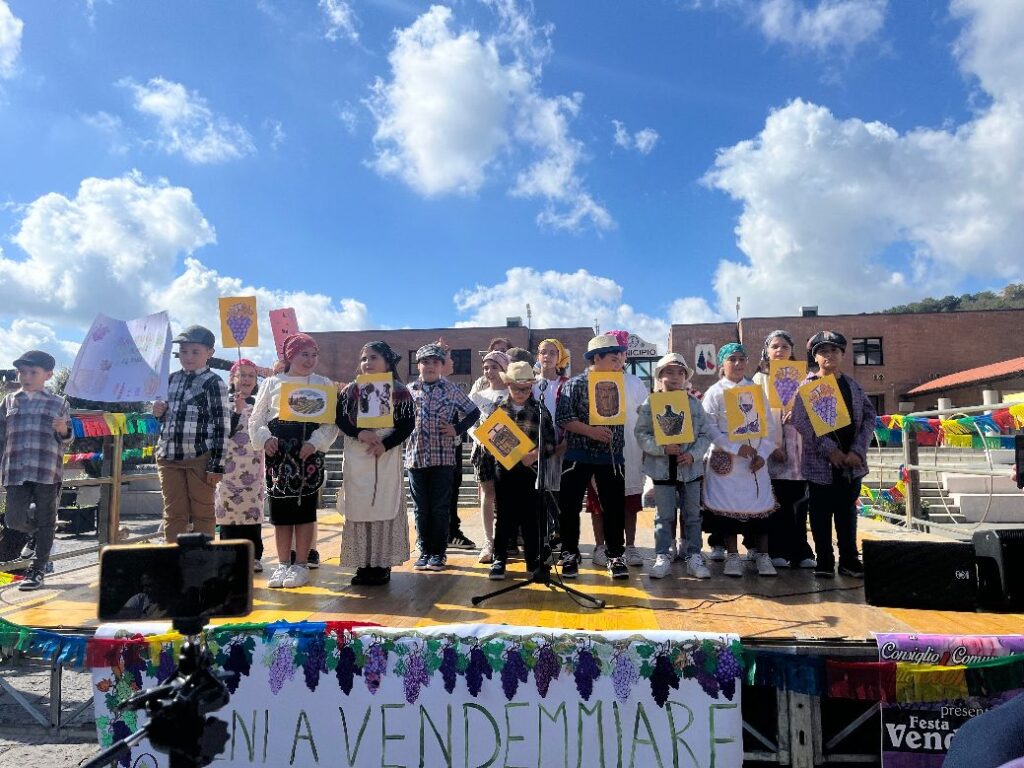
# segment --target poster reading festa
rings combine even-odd
[[[740,673],[742,653],[737,636],[667,631],[590,633],[523,627],[465,624],[413,629],[309,623],[213,628],[205,633],[216,667],[238,674],[229,681],[230,702],[214,715],[226,724],[228,742],[214,764],[224,766],[340,766],[367,768],[384,766],[435,767],[527,766],[539,768],[641,766],[734,767],[743,763]],[[165,667],[173,664],[173,646],[165,640],[122,645],[101,639],[116,628],[101,626],[90,652],[97,730],[103,746],[143,725],[145,714],[116,711],[117,704],[138,690],[154,686]],[[126,765],[165,768],[169,760],[144,740],[132,749]]]

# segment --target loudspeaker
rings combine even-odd
[[[976,609],[978,585],[973,544],[965,542],[932,542],[920,541],[864,540],[863,551],[865,597],[869,605],[959,611],[972,611]]]
[[[979,605],[986,609],[1000,611],[1024,611],[1024,529],[999,529],[974,532],[973,539],[977,560],[979,587]]]

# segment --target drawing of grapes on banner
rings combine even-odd
[[[241,346],[248,334],[250,328],[255,320],[255,315],[251,306],[242,302],[230,304],[226,313],[226,321],[235,342],[235,346]]]
[[[819,418],[826,424],[832,427],[836,425],[838,413],[835,389],[827,383],[820,383],[812,389],[809,396],[812,408]]]
[[[780,401],[784,407],[788,407],[792,403],[800,385],[800,371],[796,368],[792,366],[785,366],[778,369],[773,384]]]

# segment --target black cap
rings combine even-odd
[[[202,344],[212,349],[215,347],[215,337],[212,331],[200,325],[193,325],[187,327],[182,331],[173,339],[172,343],[197,343]]]
[[[37,350],[31,350],[26,352],[13,362],[14,367],[23,366],[37,366],[47,371],[53,371],[55,367],[55,359],[49,354],[43,351]]]
[[[818,346],[828,344],[834,346],[845,352],[847,345],[847,339],[841,334],[834,331],[826,330],[818,333],[811,337],[807,343],[807,349],[813,357]]]

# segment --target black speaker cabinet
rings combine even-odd
[[[979,604],[983,609],[999,611],[1024,611],[1024,529],[999,529],[995,530],[976,531],[972,536],[977,560],[979,584]]]
[[[882,540],[864,540],[863,544],[864,584],[866,601],[870,605],[955,611],[974,611],[977,606],[978,583],[976,570],[974,545],[966,542],[913,542]]]

